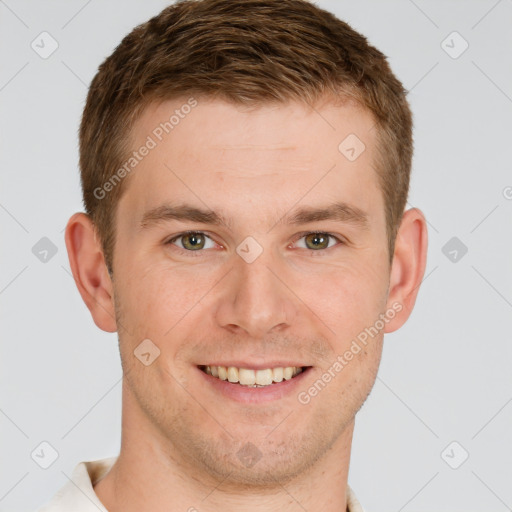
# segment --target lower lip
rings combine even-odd
[[[303,380],[310,371],[312,367],[308,367],[290,380],[286,380],[263,387],[250,387],[222,380],[207,374],[199,368],[196,369],[208,383],[218,392],[231,399],[241,403],[263,403],[281,399],[289,396],[295,392],[296,394],[298,388]]]

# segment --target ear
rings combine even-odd
[[[74,279],[81,296],[91,314],[96,325],[101,329],[108,332],[115,332],[117,328],[116,324],[112,282],[106,266],[103,253],[99,239],[96,234],[96,229],[89,216],[84,213],[76,213],[70,219],[66,227],[65,238],[69,261]]]
[[[398,313],[386,325],[384,332],[389,333],[399,329],[407,320],[412,312],[421,283],[425,272],[428,241],[427,226],[425,217],[419,209],[413,208],[404,213],[400,227],[397,234],[390,278],[387,308],[394,309]]]

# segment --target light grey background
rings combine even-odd
[[[367,511],[504,511],[512,508],[512,350],[510,328],[512,317],[512,58],[512,0],[449,1],[324,1],[316,2],[350,23],[388,56],[393,69],[408,90],[415,120],[415,156],[409,203],[422,209],[429,222],[429,248],[426,275],[412,316],[402,329],[385,337],[383,359],[374,390],[357,417],[349,481]],[[76,462],[116,455],[120,447],[121,371],[116,335],[104,333],[96,327],[72,282],[62,232],[71,213],[82,209],[78,173],[77,131],[88,85],[100,64],[128,31],[165,7],[169,1],[30,1],[0,0],[0,120],[1,160],[0,215],[1,237],[0,309],[2,330],[0,424],[0,511],[30,511],[49,499],[69,478]],[[51,444],[60,456],[45,471],[30,456],[43,440]],[[58,49],[44,60],[30,46],[46,30],[58,43]],[[58,252],[44,263],[31,250],[43,236],[51,239]],[[458,237],[457,262],[452,247],[442,250],[452,237]],[[457,469],[450,468],[460,463],[466,451],[470,457]],[[469,249],[462,258],[461,243]]]

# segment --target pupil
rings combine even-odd
[[[188,234],[190,235],[186,235],[185,239],[189,245],[193,248],[195,248],[201,245],[201,235],[197,234]]]
[[[314,247],[317,248],[326,241],[326,237],[325,237],[321,234],[312,234],[310,239]]]

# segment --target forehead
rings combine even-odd
[[[317,204],[322,198],[331,202],[342,200],[353,203],[362,210],[383,209],[376,176],[373,166],[375,143],[374,120],[370,113],[352,101],[336,105],[326,102],[310,107],[294,102],[264,105],[249,108],[218,100],[185,98],[150,104],[135,124],[132,134],[132,147],[137,152],[145,146],[150,147],[130,175],[122,201],[129,203],[130,211],[141,215],[148,210],[175,199],[200,206],[216,207],[228,213],[229,207],[245,206],[284,210],[296,203]]]
[[[132,134],[135,146],[144,142],[148,135],[159,145],[170,145],[194,148],[194,153],[200,154],[204,151],[222,153],[237,151],[243,151],[243,157],[252,152],[271,151],[281,156],[288,157],[298,154],[304,156],[319,148],[327,149],[329,154],[338,150],[338,144],[349,134],[357,135],[365,143],[372,144],[374,135],[372,114],[353,100],[348,99],[337,104],[324,100],[313,106],[295,102],[264,104],[256,106],[242,106],[211,98],[201,98],[197,99],[184,97],[180,99],[149,104],[135,124]],[[293,154],[285,152],[293,149]]]

